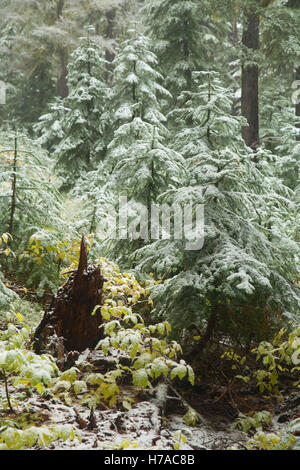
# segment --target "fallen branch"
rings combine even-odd
[[[201,422],[203,426],[204,425],[209,427],[209,425],[208,423],[203,416],[192,407],[183,397],[173,386],[169,383],[170,390],[176,395],[187,409],[191,409],[192,408],[195,412],[200,423]]]

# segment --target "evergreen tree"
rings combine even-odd
[[[261,85],[261,110],[260,114],[261,126],[261,140],[263,147],[269,150],[275,155],[280,156],[277,160],[277,168],[274,170],[278,176],[282,178],[286,185],[295,190],[299,182],[299,159],[300,145],[297,139],[299,135],[300,118],[295,113],[294,106],[287,92],[286,85],[278,77],[274,77]]]
[[[169,92],[162,85],[163,77],[158,70],[158,61],[156,56],[151,49],[151,42],[146,36],[140,35],[137,36],[135,31],[130,31],[135,37],[122,42],[119,50],[113,62],[114,70],[114,76],[110,99],[111,105],[114,109],[113,118],[113,130],[117,129],[125,122],[131,122],[137,117],[160,129],[162,133],[166,133],[165,123],[166,119],[161,110],[161,101],[171,97]]]
[[[137,215],[133,206],[137,203],[142,205],[149,211],[152,203],[157,202],[158,195],[170,186],[177,186],[179,176],[182,171],[182,158],[178,153],[168,147],[166,139],[169,134],[165,125],[166,119],[161,110],[161,100],[170,96],[169,92],[159,83],[164,79],[156,69],[157,61],[155,54],[149,49],[149,39],[143,36],[138,36],[123,43],[114,61],[114,85],[111,92],[111,105],[114,110],[114,132],[112,140],[108,147],[109,152],[105,166],[110,169],[111,174],[107,188],[120,196],[124,195],[133,203],[132,209],[132,224]],[[149,238],[148,227],[144,226],[144,240]],[[130,249],[131,253],[137,244],[133,243]]]
[[[60,141],[64,138],[65,134],[63,127],[63,123],[65,115],[69,110],[64,106],[64,101],[58,96],[53,102],[48,105],[49,112],[40,116],[38,122],[34,126],[34,131],[38,138],[38,143],[44,147],[50,152],[56,151],[55,150]]]
[[[283,221],[291,220],[296,209],[292,202],[294,194],[281,183],[272,172],[272,157],[268,163],[266,153],[258,153],[258,168],[253,162],[241,137],[241,130],[245,120],[230,115],[231,105],[230,91],[222,88],[218,79],[211,74],[205,89],[201,84],[198,93],[190,94],[190,100],[177,111],[178,117],[187,123],[187,127],[180,132],[174,145],[177,150],[181,148],[186,160],[186,181],[179,189],[166,192],[163,200],[170,205],[177,204],[184,206],[192,203],[194,208],[204,205],[203,249],[186,249],[189,238],[181,240],[160,240],[139,249],[135,256],[141,261],[137,269],[168,278],[154,293],[157,311],[164,316],[179,330],[193,322],[208,329],[203,341],[219,328],[238,341],[243,341],[253,334],[256,338],[271,334],[270,323],[266,329],[261,326],[267,318],[269,322],[280,323],[282,314],[298,313],[300,293],[295,281],[298,275],[297,260],[299,248],[282,229]],[[189,301],[188,308],[185,301],[188,295]]]
[[[195,0],[151,0],[146,3],[144,8],[145,20],[150,35],[153,40],[153,47],[166,79],[165,86],[172,94],[174,98],[183,90],[190,90],[192,82],[191,78],[193,70],[199,70],[203,64],[202,48],[203,38],[200,34],[201,28],[197,17],[199,13],[199,3]],[[205,10],[206,4],[201,1],[201,15],[205,17]]]
[[[67,176],[68,184],[72,182],[81,170],[89,170],[97,162],[103,159],[106,149],[106,130],[107,118],[105,106],[106,104],[107,88],[104,80],[106,61],[102,58],[99,46],[92,40],[89,35],[83,39],[82,45],[73,52],[68,69],[68,81],[69,95],[64,101],[64,107],[68,109],[61,124],[64,135],[56,148],[54,154],[57,158],[57,164]]]
[[[233,92],[224,88],[218,73],[212,72],[194,72],[193,76],[195,92],[187,91],[182,92],[178,99],[178,105],[181,107],[176,108],[169,113],[168,118],[174,122],[175,129],[180,129],[183,123],[184,128],[176,134],[173,145],[175,149],[188,159],[199,158],[199,152],[202,147],[202,150],[230,148],[234,151],[237,145],[242,145],[237,137],[237,132],[243,119],[239,118],[234,118],[231,116],[232,104],[234,97]],[[189,124],[188,128],[185,124]]]
[[[8,0],[0,2],[0,57],[1,55],[1,40],[6,39],[4,59],[1,63],[0,76],[4,71],[7,76],[4,81],[11,85],[8,96],[10,107],[0,110],[7,113],[4,118],[8,120],[18,120],[19,125],[23,123],[30,129],[35,120],[43,113],[47,104],[57,96],[64,99],[68,94],[67,78],[70,55],[80,44],[80,39],[84,34],[84,28],[87,23],[94,26],[96,32],[95,36],[96,42],[100,44],[107,59],[111,60],[114,56],[116,40],[119,36],[126,37],[127,29],[136,5],[136,0],[108,0],[83,2],[79,0],[41,0],[37,2],[33,0]]]
[[[14,278],[21,279],[28,286],[33,286],[38,289],[39,293],[43,295],[44,289],[53,289],[57,287],[56,283],[58,266],[56,262],[57,253],[40,252],[43,237],[49,240],[48,246],[56,246],[73,231],[62,218],[62,201],[56,186],[53,174],[53,162],[39,146],[25,135],[13,135],[8,132],[0,134],[1,149],[0,154],[0,223],[1,231],[10,234],[9,247],[16,256],[2,257],[2,265],[6,271],[14,273]],[[32,250],[30,246],[34,239],[39,239]],[[50,256],[49,262],[45,258],[46,254]]]

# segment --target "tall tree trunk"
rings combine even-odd
[[[190,66],[185,70],[186,86],[187,91],[192,89],[192,72]],[[190,49],[189,45],[188,40],[185,40],[183,44],[183,52],[186,62],[188,62],[190,57]],[[186,28],[188,29],[188,24],[186,24]]]
[[[216,328],[218,319],[218,306],[216,305],[214,306],[213,306],[209,317],[207,321],[207,324],[206,329],[204,333],[201,337],[199,342],[197,344],[191,351],[186,354],[185,358],[187,361],[191,361],[200,354],[201,354],[211,339]]]
[[[56,10],[57,14],[57,19],[60,19],[62,15],[64,7],[65,1],[66,0],[58,0],[57,2],[57,6]]]
[[[64,98],[68,96],[67,77],[67,54],[63,47],[58,51],[59,56],[60,68],[60,74],[57,80],[57,92],[60,97]],[[65,4],[65,0],[57,0],[56,5],[56,16],[58,22],[62,17]]]
[[[289,8],[296,9],[296,12],[299,12],[300,8],[300,4],[299,0],[288,0],[286,6]],[[295,113],[297,117],[300,117],[300,105],[299,92],[297,95],[297,101],[298,101],[295,105]],[[298,65],[295,72],[295,78],[296,82],[300,81],[300,66]],[[300,141],[300,134],[297,137],[297,141]],[[297,90],[300,88],[300,84],[299,86],[297,82]],[[300,131],[300,125],[297,125],[298,129],[299,127],[299,133]]]
[[[59,52],[60,68],[60,74],[57,81],[57,91],[58,95],[62,98],[66,98],[68,96],[67,75],[67,54],[65,50],[61,49]]]
[[[296,116],[300,118],[300,99],[298,98],[296,105],[295,112],[296,110]],[[298,89],[300,88],[300,68],[299,66],[296,70],[296,81],[298,81],[299,82]],[[297,126],[299,129],[299,135],[297,137],[297,141],[300,141],[300,124],[297,125]],[[299,94],[298,95],[299,97]]]
[[[237,50],[239,46],[238,28],[237,19],[233,19],[231,24],[231,28],[228,39],[232,47],[232,50],[235,51]],[[238,97],[233,100],[231,112],[233,116],[237,116],[240,114],[241,98],[242,97]],[[236,65],[234,65],[236,57],[236,52],[233,52],[230,56],[230,61],[231,65],[229,67],[231,77],[234,77],[236,70]],[[240,79],[236,74],[236,77],[231,79],[235,82],[234,87],[239,88],[240,86]]]
[[[105,38],[111,41],[114,37],[114,27],[116,15],[117,11],[116,8],[112,8],[111,10],[107,11],[105,15],[107,21],[107,25],[105,33]],[[110,79],[112,70],[113,70],[112,64],[113,58],[114,60],[115,55],[111,47],[111,45],[109,45],[106,49],[105,54],[105,58],[108,62],[107,67],[106,79],[107,83],[110,83]]]
[[[257,148],[259,141],[259,69],[257,64],[253,63],[247,64],[247,56],[242,65],[242,115],[247,119],[249,126],[245,126],[242,130],[242,135],[246,144],[253,149]],[[246,11],[245,15],[242,39],[243,46],[249,50],[250,54],[259,50],[259,15],[254,6],[249,6]],[[256,0],[257,6],[259,5],[259,0]]]
[[[17,157],[18,147],[17,149],[18,142],[17,137],[17,133],[15,134],[14,147],[14,157],[13,164],[12,185],[12,191],[11,202],[10,215],[9,228],[9,232],[12,236],[13,234],[14,222],[14,218],[16,206],[16,192],[17,172]]]

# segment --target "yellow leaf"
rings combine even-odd
[[[39,394],[42,394],[44,390],[44,385],[40,382],[36,385],[35,386],[35,387]]]
[[[22,323],[23,322],[23,318],[21,314],[22,313],[17,313],[16,316],[19,322]]]

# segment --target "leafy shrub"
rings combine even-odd
[[[46,449],[53,442],[59,439],[65,441],[69,439],[73,440],[81,437],[78,431],[73,429],[71,425],[67,424],[59,424],[51,426],[42,426],[38,427],[34,426],[29,427],[23,430],[17,429],[13,427],[7,427],[3,432],[0,428],[0,450],[21,450],[31,448],[35,446],[40,446]]]
[[[238,417],[235,421],[232,427],[237,428],[246,433],[251,429],[262,428],[271,424],[272,420],[272,416],[270,412],[263,410],[264,411],[251,412],[246,415],[240,413]]]
[[[132,375],[133,384],[139,387],[151,386],[151,380],[164,376],[168,376],[173,380],[176,376],[180,379],[187,377],[190,382],[194,384],[194,374],[192,368],[181,359],[178,363],[178,358],[182,351],[181,347],[175,340],[168,342],[167,338],[171,330],[170,324],[165,321],[152,325],[146,325],[142,316],[134,311],[143,303],[152,307],[152,302],[149,297],[150,287],[156,283],[150,279],[142,286],[132,274],[120,272],[119,268],[114,264],[102,259],[101,263],[103,272],[107,279],[104,289],[106,296],[104,303],[100,310],[104,323],[105,338],[100,341],[96,348],[101,348],[106,355],[111,347],[127,352],[132,361],[132,367],[128,369]],[[96,307],[93,313],[95,314],[100,307]]]
[[[278,386],[281,374],[289,374],[291,379],[295,376],[296,379],[294,383],[295,386],[299,384],[299,379],[297,379],[297,375],[300,369],[300,361],[299,357],[300,353],[300,328],[297,327],[288,333],[285,329],[281,329],[271,342],[263,341],[255,348],[251,351],[256,355],[256,362],[264,367],[262,368],[258,367],[253,371],[251,376],[247,376],[237,375],[238,378],[247,382],[253,380],[261,393],[270,392],[278,392]]]
[[[7,231],[8,243],[2,257],[3,270],[20,280],[28,287],[34,288],[41,297],[47,289],[54,291],[57,287],[58,272],[63,265],[64,257],[77,235],[62,217],[63,213],[63,205],[62,198],[57,189],[57,182],[53,174],[54,163],[42,149],[36,143],[25,136],[14,136],[8,133],[7,135],[0,134],[0,189],[1,193],[0,204],[0,225]],[[6,256],[13,252],[15,256]]]
[[[26,344],[30,338],[30,330],[28,326],[23,326],[20,330],[14,324],[9,324],[7,330],[2,333],[0,339],[0,376],[5,380],[6,395],[7,401],[10,409],[12,409],[8,392],[7,381],[9,377],[14,378],[14,386],[21,384],[27,387],[34,387],[41,395],[45,388],[51,385],[52,377],[58,373],[58,369],[53,359],[48,355],[38,355],[26,348]]]
[[[258,431],[246,444],[246,448],[249,450],[290,450],[294,443],[296,438],[291,434],[285,431],[279,432],[266,433],[262,431]]]

